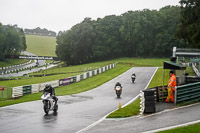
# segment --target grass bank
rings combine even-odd
[[[56,38],[54,37],[43,36],[33,35],[26,35],[26,41],[27,47],[27,51],[39,56],[56,56],[55,52],[56,46],[57,45],[56,42]]]
[[[180,127],[173,129],[165,131],[157,132],[160,133],[199,133],[200,131],[200,123],[198,123],[196,124],[183,127]]]
[[[22,59],[8,59],[4,61],[0,61],[0,68],[3,67],[5,67],[15,65],[22,64],[28,62],[28,60]]]

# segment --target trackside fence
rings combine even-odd
[[[82,74],[66,78],[48,82],[37,84],[28,85],[22,86],[13,87],[12,90],[12,97],[15,98],[29,94],[37,93],[41,91],[45,88],[45,84],[48,84],[55,88],[60,87],[58,86],[70,85],[68,84],[79,82],[83,80],[96,75],[104,72],[107,70],[109,70],[115,68],[116,64],[110,64],[106,66],[104,66],[104,67],[89,71]]]
[[[176,87],[175,92],[175,104],[181,103],[182,102],[186,102],[194,100],[196,100],[200,99],[200,82],[195,82],[197,83],[192,83],[179,86]]]
[[[5,86],[0,86],[0,101],[3,100],[4,100],[8,99],[12,97],[12,92],[11,94],[12,88],[11,87]]]

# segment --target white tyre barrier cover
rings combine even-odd
[[[102,72],[105,72],[105,68],[104,66]]]
[[[17,87],[13,87],[12,97],[14,98],[17,97],[23,96],[23,86],[19,86]]]
[[[83,73],[83,79],[86,79],[87,77],[87,73]]]
[[[79,82],[80,80],[80,75],[77,75],[76,78],[76,82]]]
[[[99,74],[102,73],[102,69],[100,67],[99,70]]]
[[[92,71],[89,71],[89,77],[92,77]]]
[[[98,69],[94,70],[94,75],[97,75],[97,70]]]
[[[32,93],[38,93],[40,90],[40,84],[32,84]]]

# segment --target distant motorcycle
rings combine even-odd
[[[120,98],[122,91],[122,87],[120,86],[115,86],[115,90],[116,92],[117,98]]]
[[[132,82],[133,84],[136,78],[136,75],[134,74],[132,74],[131,78],[132,80]]]
[[[58,108],[58,106],[54,99],[51,97],[49,92],[45,92],[41,97],[42,101],[44,105],[43,108],[45,113],[48,114],[50,110],[53,110],[55,114],[57,112]]]

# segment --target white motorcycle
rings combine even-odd
[[[115,89],[117,97],[118,98],[120,98],[120,96],[122,92],[122,87],[120,86],[116,86]]]
[[[53,99],[51,95],[50,97],[50,93],[46,92],[41,96],[42,101],[44,105],[43,108],[45,113],[48,114],[50,110],[53,110],[55,114],[57,112],[58,108],[58,106],[54,99]]]

